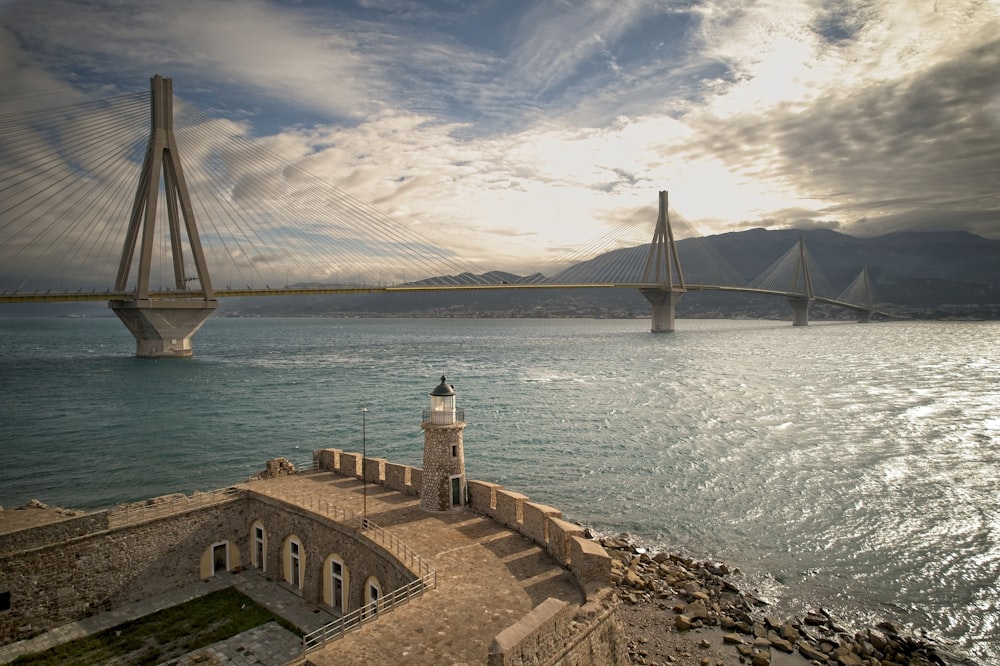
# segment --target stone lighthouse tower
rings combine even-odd
[[[424,410],[421,425],[425,435],[420,506],[423,510],[440,512],[462,507],[465,502],[466,481],[463,443],[464,411],[456,408],[456,394],[453,386],[448,384],[443,375],[440,382],[430,393],[430,408]]]

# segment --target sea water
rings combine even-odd
[[[780,615],[823,606],[856,627],[883,619],[920,630],[973,663],[1000,665],[1000,324],[993,322],[816,323],[797,329],[786,322],[680,320],[675,333],[651,335],[648,321],[553,319],[211,319],[195,337],[193,359],[136,359],[131,334],[114,318],[0,319],[0,504],[8,508],[33,500],[89,510],[161,494],[218,488],[242,480],[278,455],[304,463],[316,448],[337,447],[412,465],[422,465],[421,411],[443,373],[455,386],[466,415],[465,446],[469,477],[500,483],[603,533],[628,532],[649,545],[740,566],[748,585]]]

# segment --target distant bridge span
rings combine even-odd
[[[217,289],[213,291],[217,298],[318,295],[361,295],[383,293],[491,291],[506,290],[602,289],[661,289],[662,285],[651,283],[579,283],[569,284],[547,283],[514,283],[445,285],[355,286],[297,287],[254,289]],[[891,318],[900,318],[896,314],[857,304],[815,295],[811,297],[795,292],[747,287],[687,284],[682,291],[717,291],[768,295],[787,298],[802,299],[838,307],[860,313]],[[108,291],[68,292],[56,291],[44,293],[0,293],[0,303],[79,302],[115,301],[133,299],[133,291]],[[198,300],[204,298],[203,292],[196,290],[181,292],[162,290],[148,292],[151,299],[167,298],[176,299],[188,298]]]
[[[171,80],[156,76],[151,81],[150,112],[151,126],[113,287],[102,290],[22,290],[26,278],[0,293],[1,303],[106,301],[136,338],[138,357],[180,357],[192,355],[191,338],[218,306],[218,298],[308,295],[563,289],[638,289],[652,306],[652,332],[673,332],[676,302],[686,292],[707,291],[761,294],[786,298],[792,306],[794,326],[808,325],[808,306],[815,301],[854,311],[862,322],[875,315],[895,317],[875,308],[866,268],[837,299],[815,294],[803,240],[749,286],[686,284],[668,214],[667,192],[659,192],[659,211],[651,243],[627,248],[631,255],[606,253],[577,263],[554,276],[504,280],[500,273],[448,275],[427,268],[442,266],[428,258],[437,248],[419,236],[387,233],[381,220],[365,226],[369,209],[349,209],[338,214],[328,235],[348,238],[345,246],[330,261],[331,266],[371,255],[379,257],[378,267],[391,271],[398,257],[373,251],[371,246],[408,248],[407,258],[418,261],[424,280],[400,278],[373,286],[353,277],[310,280],[302,283],[321,286],[286,286],[295,280],[278,281],[284,288],[257,287],[217,289],[213,285],[175,135]],[[100,232],[82,222],[91,211],[103,222],[120,218],[104,213],[105,200],[77,200],[74,196],[88,179],[84,165],[94,143],[84,131],[79,143],[87,149],[76,159],[36,147],[38,117],[30,113],[17,115],[5,126],[14,134],[0,142],[19,167],[0,175],[0,233],[0,275],[7,271],[22,250],[37,243],[51,231],[57,238],[77,236],[75,244],[64,250],[51,269],[73,257],[72,250],[102,256],[94,249],[118,232],[115,224],[103,224]],[[252,234],[237,223],[230,239],[219,235],[215,248],[243,257],[253,266],[251,246]],[[289,251],[308,252],[312,241],[324,237],[297,218],[290,226],[303,227]],[[152,266],[160,258],[160,284],[173,284],[173,289],[152,288]],[[132,161],[114,154],[101,160],[121,163],[122,174],[131,174]],[[169,252],[162,226],[157,236],[158,208],[169,232]],[[233,192],[220,184],[221,199],[232,198]],[[290,208],[302,201],[291,194],[286,203]],[[325,205],[310,212],[332,215]],[[23,269],[31,276],[37,264]],[[214,215],[204,216],[214,227]],[[108,128],[110,139],[118,135]],[[113,199],[121,200],[119,188]]]

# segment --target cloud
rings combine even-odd
[[[848,0],[838,3],[706,0],[671,7],[652,0],[449,4],[387,0],[330,4],[180,0],[167,6],[124,0],[35,0],[0,5],[0,69],[13,90],[60,88],[75,92],[142,90],[147,77],[157,71],[173,77],[179,99],[203,110],[291,164],[248,167],[234,193],[239,197],[262,196],[300,167],[419,231],[442,230],[456,253],[474,262],[527,266],[611,233],[643,243],[656,217],[656,190],[670,189],[672,213],[695,233],[716,233],[747,226],[821,226],[869,234],[881,228],[964,228],[997,238],[1000,101],[1000,17],[995,3],[954,0],[916,6],[904,0]]]

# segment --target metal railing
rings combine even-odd
[[[307,510],[312,513],[324,516],[339,522],[353,522],[361,520],[356,513],[324,498],[318,497],[312,494],[300,492],[296,493],[281,493],[273,494],[264,492],[269,496]],[[247,482],[252,490],[255,484],[266,484],[270,480],[264,479],[251,479]]]
[[[381,597],[377,600],[359,608],[302,637],[303,654],[323,647],[329,642],[341,637],[346,633],[360,627],[365,623],[373,621],[380,615],[393,609],[422,594],[427,589],[436,589],[436,573],[431,569],[429,573]]]
[[[113,528],[148,521],[237,499],[241,492],[238,488],[230,487],[211,491],[198,493],[188,496],[180,494],[151,499],[144,503],[135,503],[116,506],[108,511],[108,527]]]
[[[360,528],[363,534],[373,541],[381,545],[394,554],[399,561],[407,565],[410,569],[416,571],[421,577],[432,576],[436,572],[414,551],[393,534],[380,527],[368,519],[362,518],[360,522]]]
[[[422,423],[441,424],[445,425],[454,423],[465,422],[464,408],[457,407],[453,410],[433,410],[425,407],[422,411]]]

